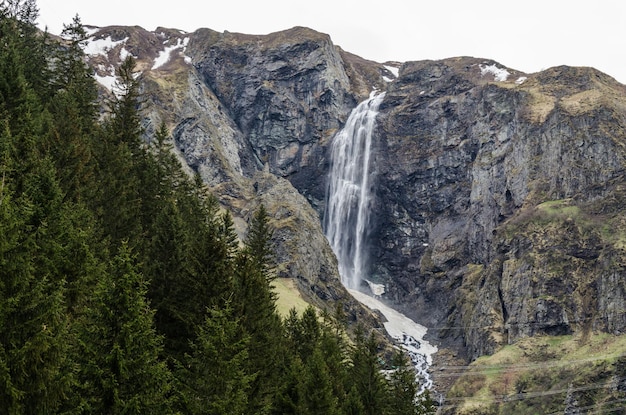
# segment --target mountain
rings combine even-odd
[[[105,96],[110,93],[113,70],[128,53],[137,57],[146,109],[144,123],[149,138],[161,119],[168,123],[178,156],[210,186],[224,207],[234,213],[240,228],[262,200],[274,221],[280,277],[292,278],[304,299],[314,304],[349,302],[353,320],[368,315],[340,285],[336,262],[321,229],[331,138],[344,124],[351,110],[373,90],[386,91],[378,118],[372,174],[375,196],[369,251],[371,280],[386,285],[385,299],[430,328],[430,335],[445,350],[465,363],[535,338],[573,336],[584,340],[603,333],[618,337],[626,328],[626,223],[624,216],[626,149],[626,87],[593,68],[556,67],[528,75],[487,59],[463,57],[434,61],[375,63],[341,50],[328,36],[303,27],[261,36],[200,29],[192,34],[162,27],[151,33],[138,27],[91,28],[87,52]]]
[[[278,276],[292,279],[306,302],[325,308],[341,303],[348,307],[351,320],[374,321],[370,313],[350,296],[340,282],[335,259],[322,232],[318,214],[290,182],[315,183],[316,200],[323,201],[324,147],[360,97],[349,92],[365,84],[364,77],[353,70],[353,81],[344,70],[340,53],[326,36],[301,27],[272,37],[219,33],[204,29],[191,34],[163,28],[150,32],[138,27],[89,28],[91,36],[85,48],[104,97],[115,92],[114,72],[129,53],[136,57],[138,70],[141,74],[146,136],[152,136],[162,120],[170,127],[176,152],[185,166],[199,174],[226,209],[233,213],[238,231],[243,234],[246,222],[262,202],[274,220],[274,242],[277,247]],[[277,56],[291,52],[289,63],[279,62]],[[243,61],[255,58],[255,65],[243,65]],[[365,64],[353,57],[355,68]],[[307,58],[312,50],[317,50],[316,58]],[[328,60],[326,68],[317,59]],[[223,62],[219,73],[216,62]]]

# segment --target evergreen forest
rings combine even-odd
[[[348,332],[340,313],[310,309],[283,318],[276,312],[270,218],[262,206],[249,221],[246,237],[239,241],[232,218],[199,180],[186,174],[172,151],[168,128],[163,124],[152,137],[146,136],[141,124],[141,78],[130,55],[118,70],[118,95],[103,100],[80,46],[87,35],[78,17],[65,27],[62,42],[36,28],[38,12],[35,0],[5,0],[0,2],[0,414],[418,414],[433,411],[428,397],[416,398],[415,374],[401,352],[383,366],[380,339],[359,329]]]

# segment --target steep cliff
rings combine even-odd
[[[205,29],[197,31],[189,44],[196,68],[208,86],[216,95],[247,140],[261,165],[267,164],[271,173],[287,178],[316,206],[324,199],[326,166],[325,148],[335,132],[342,126],[352,108],[367,95],[373,86],[382,87],[382,66],[358,59],[334,46],[329,36],[306,28],[296,28],[263,36],[246,35],[228,32],[221,34]]]
[[[368,91],[372,72],[377,73],[375,82],[383,83],[380,76],[385,70],[382,65],[370,63],[346,53],[332,45],[328,36],[301,27],[267,36],[253,36],[215,32],[204,28],[192,34],[162,27],[150,33],[139,27],[116,27],[90,28],[91,35],[85,49],[105,96],[116,94],[115,69],[128,54],[135,57],[142,87],[145,136],[149,142],[160,122],[164,121],[171,131],[174,150],[190,173],[197,173],[234,217],[237,229],[243,237],[245,223],[262,202],[272,217],[278,278],[291,278],[305,300],[321,309],[332,311],[341,303],[348,318],[376,328],[381,321],[350,296],[340,282],[335,258],[322,232],[319,215],[303,195],[312,195],[309,199],[319,206],[324,197],[325,146],[360,97]],[[293,187],[292,182],[306,183],[301,194]],[[351,63],[344,66],[341,56],[347,56]]]
[[[534,75],[524,75],[491,62],[467,57],[434,62],[407,63],[402,67],[399,79],[390,86],[379,119],[381,140],[377,160],[379,186],[378,233],[372,252],[376,260],[378,277],[390,286],[395,299],[440,330],[443,339],[463,341],[471,358],[493,352],[497,347],[534,334],[566,334],[582,330],[597,330],[619,333],[624,330],[624,285],[623,206],[619,205],[624,189],[626,89],[609,77],[590,68],[557,67]]]
[[[336,264],[320,228],[329,163],[327,150],[334,133],[343,126],[351,110],[374,89],[387,90],[378,118],[372,174],[375,196],[370,247],[371,279],[386,284],[385,298],[431,328],[431,332],[442,344],[458,348],[470,360],[528,336],[600,332],[620,334],[626,329],[625,303],[626,223],[622,201],[626,190],[626,87],[592,68],[555,67],[536,74],[523,74],[486,59],[464,58],[403,63],[396,79],[388,66],[361,59],[335,46],[328,36],[305,28],[295,28],[261,37],[202,29],[190,34],[161,28],[152,34],[140,28],[107,28],[94,32],[91,42],[108,39],[109,48],[90,58],[104,86],[112,69],[126,53],[137,55],[149,104],[146,120],[147,138],[159,119],[170,125],[177,152],[191,170],[197,171],[241,224],[262,200],[275,220],[281,276],[295,278],[303,295],[313,303],[352,301],[339,282]],[[350,302],[353,318],[367,312]]]

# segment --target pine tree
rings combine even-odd
[[[134,56],[130,55],[121,63],[117,70],[116,74],[119,80],[115,86],[115,98],[113,102],[111,110],[112,114],[111,130],[117,143],[126,143],[133,155],[137,156],[141,154],[139,149],[142,145],[141,136],[143,132],[141,125],[140,109],[143,103],[140,92],[140,87],[141,77],[135,70],[136,62]]]
[[[237,302],[240,307],[238,311],[241,316],[243,328],[250,337],[250,357],[249,361],[250,365],[249,372],[257,375],[251,387],[250,406],[248,412],[258,414],[269,413],[272,407],[274,398],[279,389],[279,383],[282,354],[282,327],[280,318],[276,312],[276,308],[274,295],[256,261],[249,258],[244,251],[238,259],[236,269],[238,285],[236,290]]]
[[[256,264],[268,283],[271,283],[275,276],[273,273],[275,259],[271,239],[273,235],[273,230],[269,223],[269,216],[265,206],[261,204],[253,216],[248,226],[248,231],[244,243],[250,258]]]
[[[55,93],[47,107],[52,115],[53,125],[49,134],[48,147],[57,167],[60,183],[66,195],[65,200],[91,200],[95,192],[93,185],[95,181],[95,162],[92,145],[98,111],[96,105],[97,93],[96,84],[86,63],[81,47],[87,36],[79,18],[75,17],[73,23],[65,27],[62,35],[70,43],[65,47],[58,47],[54,61],[55,65],[53,84],[55,88]]]
[[[333,392],[333,387],[332,376],[322,354],[319,348],[315,348],[312,352],[304,366],[304,372],[300,375],[299,392],[299,408],[298,413],[305,415],[326,414],[328,415],[339,414],[339,403],[337,398]]]
[[[181,359],[184,354],[190,352],[189,343],[193,338],[193,331],[195,327],[187,321],[187,314],[185,310],[191,300],[190,293],[186,287],[188,272],[187,267],[189,247],[189,241],[185,223],[176,203],[170,199],[161,202],[161,207],[155,218],[150,242],[144,263],[145,272],[150,276],[149,296],[156,310],[155,322],[158,332],[164,335],[165,355],[170,359]],[[200,314],[198,321],[202,318]]]
[[[275,415],[299,415],[300,407],[300,397],[302,388],[300,387],[304,370],[304,366],[299,356],[287,352],[285,364],[286,368],[281,378],[280,386],[275,395],[271,413]]]
[[[342,404],[342,410],[345,415],[362,415],[366,414],[366,411],[356,386],[352,386],[347,394],[345,399]]]
[[[153,313],[146,300],[146,283],[134,264],[130,251],[126,244],[122,244],[119,253],[112,261],[108,270],[101,275],[93,296],[93,303],[87,307],[80,326],[81,352],[82,359],[79,374],[82,400],[80,407],[84,413],[133,414],[161,414],[170,413],[171,374],[159,357],[162,347],[162,340],[153,327]]]
[[[198,327],[198,337],[192,345],[192,354],[186,357],[185,363],[179,372],[180,382],[183,386],[183,394],[185,398],[185,413],[194,414],[235,415],[244,413],[247,407],[248,393],[254,376],[246,372],[247,367],[248,353],[247,347],[249,338],[243,333],[238,320],[229,306],[221,310],[215,308],[210,309],[204,323]]]
[[[253,216],[244,242],[245,246],[236,259],[236,301],[243,328],[250,337],[250,372],[258,374],[252,385],[249,412],[260,414],[269,413],[280,388],[280,380],[284,366],[284,350],[282,321],[276,311],[276,296],[270,284],[274,279],[272,259],[271,232],[267,213],[262,206]]]
[[[78,15],[73,18],[72,23],[64,26],[61,36],[64,40],[63,44],[59,45],[56,52],[52,82],[56,93],[65,92],[73,97],[76,103],[76,109],[84,123],[79,124],[79,128],[83,131],[89,131],[93,126],[91,122],[97,117],[97,100],[98,96],[96,83],[92,75],[92,71],[86,62],[83,50],[89,37]]]
[[[391,413],[414,414],[420,413],[416,404],[416,397],[418,390],[418,386],[416,381],[414,369],[409,365],[407,356],[402,351],[396,351],[393,356],[391,363],[393,370],[390,374],[389,382],[390,386],[390,390],[389,409]]]
[[[64,256],[64,223],[66,211],[62,203],[62,193],[57,181],[53,163],[45,151],[44,138],[49,119],[43,107],[41,95],[44,85],[39,76],[46,70],[36,71],[33,65],[40,57],[33,58],[28,55],[37,52],[40,41],[32,20],[36,14],[33,2],[15,2],[0,3],[0,125],[0,172],[1,176],[0,219],[0,360],[2,382],[0,402],[4,403],[0,413],[46,413],[55,411],[68,389],[69,379],[66,370],[66,345],[67,319],[64,301],[65,277],[59,268],[59,262]],[[38,94],[34,87],[42,88]]]
[[[334,375],[332,377],[334,395],[342,401],[345,399],[348,389],[346,385],[348,377],[349,361],[349,347],[347,341],[347,335],[338,321],[331,317],[327,312],[322,311],[322,333],[319,342],[319,347],[329,372]]]
[[[111,113],[97,142],[96,152],[102,186],[96,209],[101,212],[102,226],[106,231],[114,246],[127,239],[131,247],[136,248],[143,235],[140,217],[142,203],[140,195],[141,189],[141,178],[140,173],[143,167],[142,159],[146,156],[145,151],[141,144],[141,128],[139,112],[139,82],[134,73],[135,59],[130,55],[118,69],[118,94],[111,107]]]
[[[66,345],[67,321],[64,302],[64,281],[55,268],[54,258],[58,256],[59,242],[55,230],[56,217],[51,217],[49,209],[55,207],[56,186],[44,172],[49,172],[49,164],[42,162],[40,176],[31,171],[24,181],[26,192],[15,194],[7,169],[12,163],[6,152],[0,160],[0,172],[2,179],[0,194],[0,386],[0,414],[49,413],[56,411],[69,387],[67,373],[63,370],[66,366]],[[5,129],[0,138],[0,148],[6,148],[9,133]]]
[[[41,33],[36,24],[39,14],[35,0],[5,0],[0,3],[0,37],[3,41],[3,48],[14,49],[17,53],[16,70],[22,71],[30,86],[37,95],[43,102],[47,102],[51,94],[50,81],[50,70],[48,64],[52,56],[53,48],[49,47],[49,38],[47,33]]]
[[[352,367],[350,371],[349,379],[355,385],[366,414],[371,415],[380,415],[386,413],[388,395],[387,392],[387,383],[381,371],[381,366],[378,353],[378,343],[373,333],[366,339],[360,330],[356,336],[354,349],[352,355]]]

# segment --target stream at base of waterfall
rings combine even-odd
[[[420,386],[420,393],[432,387],[432,380],[428,371],[437,348],[424,340],[427,329],[377,299],[358,290],[363,282],[367,282],[373,294],[380,297],[384,292],[384,286],[367,281],[364,274],[367,268],[366,250],[370,208],[372,200],[371,189],[372,184],[369,177],[372,135],[379,106],[382,102],[385,94],[374,91],[367,100],[360,103],[351,113],[344,128],[335,135],[331,147],[331,166],[328,181],[324,227],[325,234],[338,260],[339,270],[343,284],[356,299],[369,308],[381,312],[386,320],[384,327],[388,333],[409,356],[416,371],[416,378]]]
[[[381,301],[362,292],[354,290],[349,290],[350,294],[361,303],[373,310],[378,310],[387,320],[384,324],[385,329],[390,336],[395,339],[400,346],[406,351],[416,372],[416,378],[420,386],[419,395],[426,389],[431,389],[433,384],[431,376],[428,372],[428,368],[432,365],[432,355],[437,352],[437,347],[429,343],[423,339],[427,331],[425,327],[420,325],[401,313],[382,303]]]

